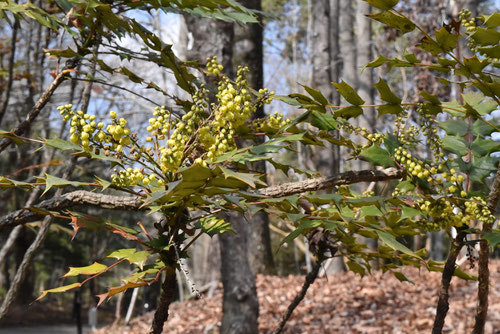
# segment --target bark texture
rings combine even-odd
[[[242,219],[242,215],[236,212],[228,213],[227,218],[232,224],[232,228],[236,233],[227,233],[219,235],[221,247],[221,270],[223,287],[224,291],[223,296],[223,317],[221,330],[221,334],[247,334],[258,333],[258,304],[255,277],[251,271],[247,256],[248,242],[248,224]]]
[[[142,206],[142,198],[129,196],[117,196],[79,190],[59,196],[54,196],[51,200],[46,200],[35,206],[35,210],[30,211],[30,208],[26,208],[12,212],[0,219],[0,231],[6,228],[19,225],[45,217],[40,211],[58,211],[79,205],[94,206],[107,209],[126,210],[137,211],[147,209]],[[359,182],[369,182],[384,181],[401,178],[402,172],[394,168],[388,168],[383,170],[367,170],[355,172],[347,172],[336,176],[316,178],[303,181],[287,183],[281,185],[264,188],[259,190],[259,194],[268,197],[274,198],[312,191],[327,189],[335,186],[351,184]]]
[[[484,238],[484,234],[491,232],[493,224],[484,223],[481,233],[480,249],[479,254],[479,268],[478,297],[478,301],[473,332],[475,334],[480,334],[484,333],[484,329],[487,318],[488,310],[489,280],[489,244]],[[499,166],[487,201],[488,207],[492,214],[495,215],[500,196],[500,166]]]
[[[233,51],[233,61],[235,66],[247,66],[250,70],[248,79],[251,88],[258,90],[263,87],[263,27],[261,23],[241,25],[235,25],[235,41]],[[269,218],[267,213],[263,211],[259,211],[255,215],[248,217],[251,227],[249,230],[249,263],[254,274],[275,274],[275,269],[272,251],[269,224]],[[241,0],[242,5],[250,9],[261,10],[261,0]],[[266,174],[266,165],[264,160],[253,163],[253,169],[265,176]],[[261,106],[251,117],[257,119],[265,117],[264,109]],[[264,138],[262,137],[258,137],[257,144],[263,143]],[[249,146],[254,143],[248,143]]]

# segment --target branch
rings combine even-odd
[[[267,188],[259,189],[259,194],[268,197],[281,197],[301,193],[326,189],[341,185],[345,185],[362,182],[367,182],[384,181],[401,178],[402,172],[394,168],[388,168],[383,170],[373,170],[351,171],[340,174],[335,176],[315,178],[303,181],[288,183],[276,186],[272,186]]]
[[[483,227],[481,233],[480,249],[479,253],[478,292],[478,302],[476,310],[475,322],[473,332],[475,334],[484,333],[484,327],[487,319],[488,307],[489,281],[489,266],[488,262],[489,256],[489,246],[487,240],[484,239],[484,235],[489,232],[491,232],[493,224],[483,223]],[[500,164],[491,188],[490,194],[488,195],[487,204],[490,211],[494,216],[500,197]]]
[[[286,323],[290,317],[292,313],[305,296],[310,285],[314,282],[318,275],[318,273],[321,267],[321,263],[317,262],[310,273],[308,273],[303,284],[301,291],[297,294],[292,302],[282,316],[278,325],[273,332],[273,334],[278,334],[282,332]]]
[[[36,208],[45,211],[60,211],[64,209],[79,205],[94,206],[106,209],[127,210],[135,210],[133,211],[145,210],[145,208],[140,208],[142,202],[139,197],[119,196],[109,195],[80,190],[65,194],[60,196],[56,196],[51,199],[43,201],[36,206]],[[36,211],[31,211],[28,207],[15,211],[3,217],[0,221],[0,230],[29,222],[35,220],[41,219],[46,215]]]
[[[69,65],[67,65],[65,70],[62,71],[58,74],[50,85],[40,97],[36,104],[34,105],[32,109],[28,114],[25,121],[21,123],[14,129],[10,133],[16,136],[22,135],[31,125],[31,124],[36,118],[39,114],[42,109],[48,102],[52,96],[54,92],[65,79],[68,73],[68,70],[74,68],[75,65],[73,60],[69,60]],[[5,137],[0,143],[0,153],[3,151],[13,142],[11,138]]]
[[[402,173],[394,168],[389,168],[384,170],[366,170],[354,172],[352,171],[341,174],[337,176],[316,178],[304,181],[287,183],[280,185],[259,189],[259,194],[268,197],[278,197],[330,188],[335,186],[351,184],[359,182],[366,182],[383,181],[400,178]],[[46,200],[37,205],[35,208],[47,211],[58,211],[75,206],[82,205],[93,206],[107,209],[140,211],[147,208],[141,208],[142,202],[141,198],[128,196],[116,196],[80,190],[72,192]],[[7,215],[0,219],[0,230],[43,218],[44,214],[28,208],[23,208]]]

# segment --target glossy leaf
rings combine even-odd
[[[343,81],[339,83],[332,83],[337,89],[337,90],[342,96],[346,101],[355,106],[357,106],[361,105],[365,102],[356,92],[352,87]]]
[[[368,148],[363,149],[360,154],[361,157],[377,166],[388,167],[394,167],[396,166],[388,151],[379,147],[380,146],[373,145]]]
[[[63,276],[65,277],[81,275],[93,275],[101,272],[109,268],[105,265],[94,262],[93,264],[88,266],[82,267],[70,267],[69,271]]]
[[[415,24],[405,17],[394,13],[390,11],[384,11],[379,13],[373,14],[368,14],[367,16],[384,24],[392,28],[396,29],[400,31],[404,34],[413,31],[415,28]]]

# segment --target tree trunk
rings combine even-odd
[[[220,235],[221,264],[221,270],[224,294],[223,299],[223,316],[221,333],[245,333],[250,334],[258,332],[258,303],[255,280],[248,261],[248,248],[246,223],[242,214],[233,213],[227,216],[237,234],[226,234]],[[188,51],[191,57],[204,58],[208,56],[217,56],[219,61],[224,67],[225,74],[231,77],[234,73],[232,60],[233,56],[234,28],[232,23],[197,18],[190,16],[185,16],[187,26],[193,38],[193,47]]]
[[[249,334],[258,333],[258,303],[255,278],[250,269],[247,256],[248,242],[247,238],[249,225],[246,223],[242,214],[236,212],[232,212],[227,215],[226,219],[230,220],[236,233],[226,233],[219,236],[221,247],[221,266],[222,280],[224,289],[223,302],[223,316],[220,334]]]
[[[313,2],[313,53],[313,67],[312,80],[311,84],[315,89],[319,89],[331,103],[338,104],[339,96],[331,82],[337,82],[339,78],[338,46],[338,21],[339,9],[338,1],[332,0],[322,0]],[[323,175],[338,175],[340,172],[340,147],[326,143],[324,149],[320,149],[317,153],[316,168]],[[345,268],[342,257],[335,257],[328,273],[333,274],[343,272]]]
[[[261,24],[253,23],[255,24],[247,24],[243,26],[235,25],[235,41],[233,51],[233,61],[235,66],[239,65],[248,66],[251,70],[249,73],[249,82],[251,87],[257,90],[263,87],[263,29]],[[269,218],[267,212],[260,211],[249,218],[251,226],[249,230],[249,263],[254,274],[274,274],[275,270],[272,251],[269,224]],[[242,5],[250,9],[261,10],[261,0],[241,0]],[[253,164],[253,169],[265,176],[266,174],[266,168],[265,161],[259,161]],[[251,118],[256,119],[265,117],[264,109],[261,106]],[[265,138],[259,137],[258,143],[262,143]]]

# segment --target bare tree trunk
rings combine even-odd
[[[335,91],[331,82],[337,82],[339,78],[338,39],[338,24],[339,6],[338,1],[330,0],[320,0],[313,3],[313,56],[312,85],[315,89],[319,89],[331,103],[336,103],[339,97],[338,93]],[[317,156],[316,165],[317,170],[323,175],[336,175],[340,173],[340,147],[327,143],[325,148],[319,150],[315,155]],[[335,257],[330,268],[330,273],[335,274],[345,270],[345,266],[341,257]]]
[[[221,265],[221,270],[224,294],[223,295],[223,316],[221,333],[257,333],[258,325],[258,303],[255,280],[248,261],[248,250],[246,222],[242,214],[235,213],[228,216],[233,228],[237,233],[220,235]],[[234,73],[232,60],[233,56],[234,30],[233,24],[225,22],[198,18],[190,16],[185,16],[187,26],[193,38],[193,47],[189,51],[190,55],[196,59],[203,59],[208,56],[217,56],[219,61],[224,67],[226,74],[231,77]]]
[[[235,41],[233,51],[233,61],[235,66],[239,65],[248,66],[251,70],[249,74],[249,82],[251,87],[257,90],[263,87],[263,31],[262,24],[247,24],[243,26],[235,25]],[[249,230],[249,247],[252,251],[249,254],[249,261],[253,274],[274,274],[275,272],[271,243],[268,214],[264,211],[260,211],[249,218],[251,226]],[[248,8],[257,10],[261,10],[261,0],[242,0],[241,3]],[[265,176],[266,174],[266,168],[265,161],[258,161],[252,166],[255,170]],[[251,117],[256,119],[265,117],[264,109],[261,106]],[[259,137],[258,143],[262,143],[265,138]]]
[[[232,227],[236,233],[226,233],[219,236],[221,247],[221,263],[222,280],[224,289],[223,302],[223,317],[222,321],[221,334],[249,334],[258,333],[258,303],[255,278],[250,269],[247,256],[247,252],[248,242],[247,237],[248,233],[247,228],[249,227],[243,218],[242,214],[235,212],[231,212],[227,218],[232,222]]]

